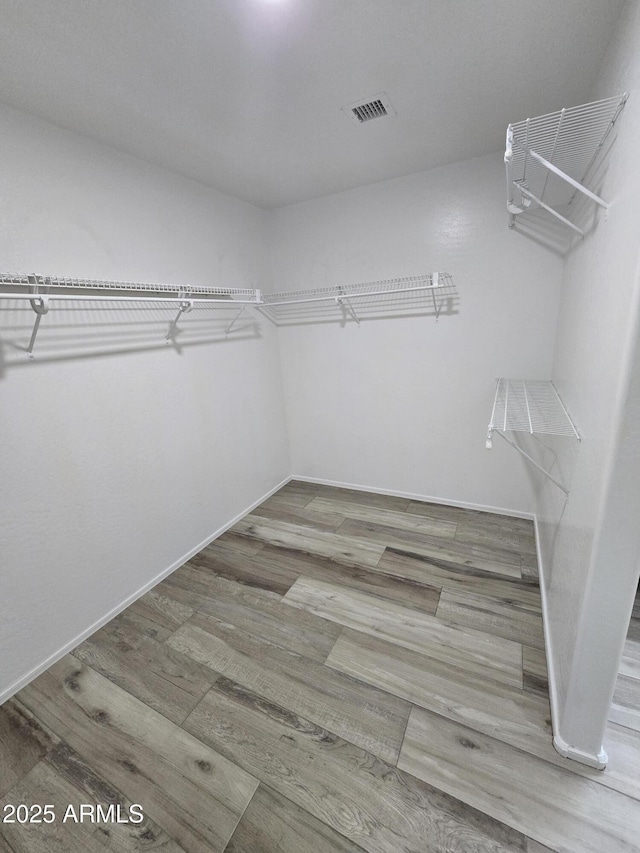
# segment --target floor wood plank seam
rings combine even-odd
[[[640,812],[637,801],[626,794],[599,785],[596,780],[574,775],[572,767],[556,767],[521,750],[501,743],[472,729],[461,727],[447,718],[417,708],[412,714],[399,766],[404,770],[506,823],[514,829],[544,844],[555,846],[562,839],[562,848],[577,853],[612,851],[637,851],[640,828]],[[573,789],[570,809],[563,806],[568,791]],[[505,777],[509,778],[509,796],[503,796]],[[540,819],[545,813],[548,820]]]
[[[178,722],[153,706],[145,700],[135,696],[134,698],[149,710],[163,717],[167,722],[175,725],[181,727],[191,711],[186,714],[182,721]],[[88,669],[97,675],[102,677],[109,681],[116,686],[120,686],[114,680],[107,675],[103,675],[99,670],[79,658],[73,652],[68,656],[73,658],[79,665]],[[214,675],[213,670],[211,674],[215,676],[210,686],[212,686],[216,678],[220,677],[220,673]],[[193,707],[192,710],[196,707],[206,694],[207,690]],[[169,684],[172,682],[166,682]]]
[[[261,782],[249,807],[223,853],[298,853],[365,853],[364,848],[356,844],[345,835],[338,832],[316,818],[308,811]],[[257,811],[255,819],[251,813]],[[266,801],[258,805],[258,800]],[[251,817],[251,826],[247,825]]]
[[[368,692],[375,691],[376,695],[369,696],[370,701],[381,703],[385,698],[397,705],[402,704],[402,714],[404,718],[401,722],[403,734],[406,729],[412,705],[402,698],[350,675],[318,663],[309,661],[327,669],[329,673],[335,674]],[[359,741],[349,734],[347,730],[335,727],[323,717],[322,705],[318,704],[317,708],[307,707],[306,718],[315,725],[321,727],[332,735],[345,741],[360,749],[364,747],[363,741]],[[287,675],[272,669],[271,675],[290,683],[282,686],[288,690],[287,696],[289,704],[293,707],[294,699],[291,694],[291,690],[300,687],[303,692],[308,689],[308,683],[299,679],[295,674]],[[389,747],[382,749],[369,745],[369,750],[378,757],[394,765],[398,760],[403,738],[397,737],[397,747],[393,747],[393,754],[389,755]],[[238,680],[222,667],[222,671],[211,669],[216,676],[216,681],[221,678],[237,686],[238,690],[257,690],[254,680],[251,688],[246,681]],[[266,702],[273,702],[282,697],[269,695],[270,691],[268,683],[266,688],[255,694]],[[202,701],[206,698],[206,693],[190,712],[195,713]],[[348,718],[350,714],[346,701],[345,703],[344,718]],[[368,714],[362,713],[361,726],[365,729],[364,718]],[[186,721],[182,722],[183,729]],[[384,746],[382,738],[380,742]]]
[[[187,724],[190,731],[224,753],[232,751],[241,753],[240,766],[262,780],[267,779],[299,806],[309,807],[314,815],[328,822],[332,828],[363,844],[367,851],[403,851],[418,853],[431,838],[459,837],[455,825],[464,813],[473,820],[478,836],[477,851],[495,849],[516,850],[512,830],[493,820],[487,821],[454,797],[443,795],[434,788],[353,746],[323,729],[275,704],[263,700],[225,680],[217,683],[207,695],[207,701],[190,718]],[[260,745],[279,743],[278,764],[279,772],[275,774],[270,754]],[[404,789],[408,794],[401,811],[396,797]],[[449,849],[463,853],[464,848],[456,844]],[[499,836],[506,843],[503,848],[495,844]]]
[[[471,628],[462,628],[442,622],[434,617],[390,603],[384,606],[375,598],[366,594],[346,592],[335,586],[301,577],[291,588],[283,600],[285,604],[306,610],[352,629],[384,639],[410,650],[445,661],[461,668],[480,673],[489,679],[522,687],[521,644],[481,632]]]
[[[395,765],[397,767],[405,740],[410,717],[411,716],[411,712],[415,706],[412,704],[410,704],[409,715],[408,713],[406,722],[400,744],[400,748],[398,756],[396,760]]]
[[[226,853],[230,846],[237,830],[244,817],[261,787],[262,783],[259,781],[251,797],[238,817],[236,824],[230,837],[226,844],[222,853]]]

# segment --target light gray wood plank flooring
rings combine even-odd
[[[60,810],[68,801],[143,806],[146,821],[140,826],[102,824],[0,827],[0,851],[11,853],[94,850],[235,853],[538,853],[639,850],[640,732],[611,722],[606,736],[611,765],[602,773],[560,758],[552,747],[533,526],[530,521],[396,497],[292,481],[0,708],[0,804],[46,798]],[[625,656],[623,677],[634,680],[638,661],[632,647]]]
[[[600,785],[597,781],[576,776],[572,772],[526,754],[493,738],[421,709],[413,708],[399,761],[399,767],[523,832],[543,844],[572,853],[613,853],[637,849],[640,838],[640,809],[636,800]]]
[[[522,686],[522,650],[519,644],[484,632],[464,628],[367,594],[345,590],[334,585],[300,577],[283,598],[284,603],[306,610],[331,621],[354,628],[361,632],[384,638],[395,644],[459,667],[483,674],[487,678]]]
[[[6,824],[4,828],[7,840],[16,853],[36,850],[45,853],[52,851],[86,853],[102,853],[107,845],[124,853],[148,848],[160,849],[165,853],[180,853],[183,849],[157,824],[147,816],[142,823],[135,824],[113,821],[107,825],[85,821],[75,823],[56,821],[53,825],[39,824]],[[132,802],[98,776],[66,745],[60,744],[46,759],[37,764],[12,792],[12,802],[51,804],[58,816],[63,817],[69,804],[73,804],[76,814],[80,803],[100,804],[105,810],[114,805],[122,810],[122,815],[127,815]]]
[[[168,642],[172,647],[211,669],[213,673],[212,682],[221,674],[266,700],[276,702],[358,745],[375,755],[396,764],[410,709],[409,704],[380,690],[325,667],[309,659],[264,643],[257,638],[237,631],[226,631],[225,626],[203,615],[193,619],[176,632]]]
[[[500,598],[510,598],[531,608],[541,608],[538,585],[517,577],[506,578],[497,572],[459,563],[438,557],[420,555],[395,547],[388,547],[376,566],[376,570],[439,587],[483,594]]]
[[[253,798],[226,849],[225,853],[257,853],[257,851],[278,851],[278,853],[362,853],[363,848],[348,839],[334,830],[325,822],[316,818],[309,812],[265,785],[261,785]]]
[[[550,727],[548,699],[528,694],[522,690],[487,679],[484,675],[455,667],[448,663],[407,650],[394,644],[351,630],[345,630],[335,645],[327,660],[328,665],[403,698],[418,706],[428,709],[465,725],[469,725],[535,754],[548,753],[550,746]]]
[[[617,679],[613,700],[609,716],[611,721],[640,732],[640,680],[620,674]]]
[[[536,609],[514,602],[513,599],[504,599],[456,590],[443,589],[440,598],[436,615],[439,619],[470,627],[544,651],[544,639],[541,613]]]
[[[189,850],[223,850],[259,782],[253,777],[174,723],[72,656],[67,656],[20,692],[20,701],[48,728],[52,730],[98,774],[106,779],[132,801],[142,803],[146,814],[179,844]]]
[[[58,740],[15,700],[11,699],[0,707],[0,797],[2,797],[54,748]]]
[[[266,701],[228,679],[220,679],[186,721],[185,726],[194,736],[235,761],[248,772],[366,850],[405,853],[437,849],[440,841],[445,839],[451,853],[467,853],[467,839],[471,836],[476,851],[523,849],[521,835],[455,799],[378,759],[359,748],[277,704]],[[277,750],[277,763],[271,756]]]
[[[412,554],[430,558],[445,560],[508,577],[521,578],[521,561],[517,553],[484,545],[455,540],[448,535],[443,538],[433,534],[406,530],[399,530],[390,526],[364,520],[346,519],[340,527],[340,531],[347,539],[378,544],[384,547],[396,547]]]

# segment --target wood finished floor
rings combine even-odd
[[[208,853],[499,853],[574,853],[640,851],[640,732],[611,722],[606,743],[611,762],[604,774],[561,758],[551,747],[545,656],[532,524],[524,520],[293,481],[0,708],[0,803],[53,803],[59,816],[68,803],[142,804],[144,824],[65,824],[0,827],[0,851],[39,853],[54,851],[202,851]],[[638,659],[632,658],[626,678],[637,672]]]
[[[610,721],[627,727],[640,733],[640,589],[639,587],[634,603],[623,654],[609,717]]]

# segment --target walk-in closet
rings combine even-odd
[[[180,853],[640,853],[640,436],[640,170],[640,0],[134,0],[0,0],[0,852],[165,850]]]

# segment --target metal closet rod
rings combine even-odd
[[[262,301],[261,290],[221,288],[186,287],[166,285],[138,284],[126,282],[90,281],[55,279],[32,276],[12,279],[6,275],[0,274],[0,287],[22,288],[15,290],[0,290],[0,299],[24,299],[31,300],[42,297],[52,300],[166,302],[181,302],[187,300],[193,303],[230,304],[256,304]]]
[[[136,302],[161,302],[180,303],[185,302],[227,306],[231,306],[239,304],[248,305],[262,304],[261,299],[216,298],[214,294],[208,298],[193,296],[188,292],[181,296],[157,296],[146,294],[138,296],[93,294],[70,294],[44,293],[40,291],[32,293],[22,293],[0,292],[0,299],[23,299],[31,301],[44,299],[48,300],[77,301],[110,301],[121,302],[125,301]],[[261,291],[256,291],[257,295]]]
[[[258,289],[241,289],[175,285],[66,278],[49,276],[0,273],[0,286],[17,287],[23,290],[0,291],[0,299],[32,299],[45,296],[51,300],[75,300],[181,302],[188,300],[193,303],[252,304],[278,307],[285,305],[341,299],[355,299],[441,288],[450,277],[447,273],[434,272],[421,277],[394,279],[360,285],[347,285],[319,290],[264,294]],[[100,294],[100,289],[110,293]],[[123,295],[113,292],[123,290]],[[51,291],[56,288],[64,292]]]

